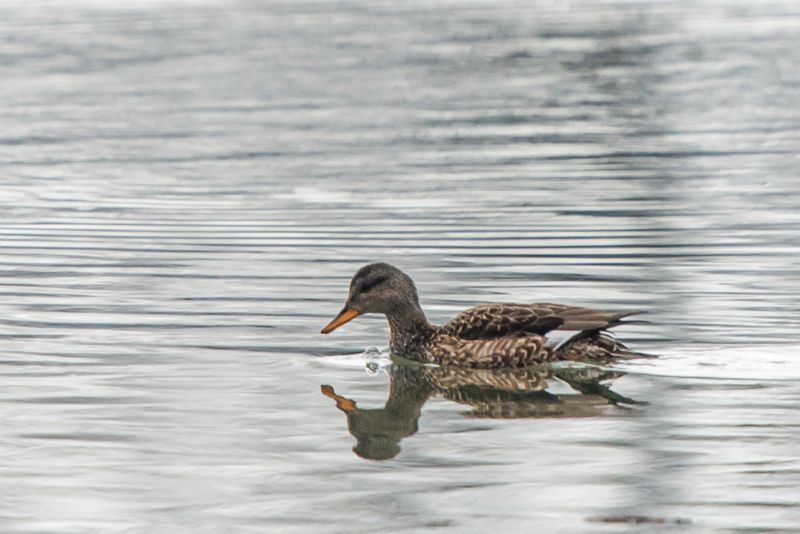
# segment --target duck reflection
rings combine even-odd
[[[479,369],[428,367],[415,364],[395,363],[389,369],[391,383],[388,398],[383,408],[363,409],[358,407],[356,401],[338,394],[331,385],[322,385],[321,390],[324,395],[334,400],[338,409],[346,414],[348,429],[358,442],[352,450],[360,457],[375,460],[391,459],[400,452],[400,440],[417,432],[423,405],[430,397],[439,396],[470,407],[463,415],[476,418],[525,418],[588,417],[606,414],[610,404],[640,404],[611,390],[609,383],[626,373],[593,367],[568,367],[558,368],[546,365],[516,369]],[[566,383],[579,393],[554,394],[547,391],[548,381],[554,379]]]

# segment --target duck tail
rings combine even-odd
[[[634,351],[617,339],[604,329],[583,330],[560,344],[554,349],[555,359],[561,360],[584,361],[599,363],[606,363],[614,361],[642,358],[652,358],[656,356],[645,353]],[[622,324],[631,324],[631,322],[625,322]]]

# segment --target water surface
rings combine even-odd
[[[800,10],[793,2],[595,2],[135,3],[124,7],[84,0],[67,3],[5,2],[0,9],[0,153],[2,188],[0,192],[0,530],[10,533],[217,532],[618,532],[623,531],[790,532],[800,524],[800,423],[800,299]],[[634,403],[616,405],[551,378],[534,399],[482,405],[468,383],[455,393],[433,378],[387,366],[386,356],[365,349],[387,345],[384,319],[365,316],[327,337],[318,331],[341,307],[349,278],[359,265],[376,260],[393,262],[414,276],[430,320],[444,322],[463,308],[485,301],[553,301],[615,309],[647,309],[653,324],[619,329],[626,343],[661,358],[617,365],[603,386]],[[351,400],[370,421],[353,423],[323,391]],[[377,430],[384,459],[369,459],[358,438]],[[648,524],[619,523],[638,515]]]

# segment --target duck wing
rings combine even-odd
[[[533,334],[543,335],[548,332],[556,329],[578,331],[610,328],[619,324],[622,318],[641,313],[640,311],[617,312],[610,313],[588,308],[548,303],[527,304],[483,304],[463,312],[442,327],[443,333],[464,339],[478,340],[509,336],[523,336]]]

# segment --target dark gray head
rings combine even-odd
[[[419,302],[416,288],[410,277],[395,267],[385,263],[373,263],[360,268],[351,280],[348,298],[343,309],[337,317],[323,329],[321,333],[329,333],[359,315],[369,313],[384,313],[401,312],[410,307],[419,310]]]
[[[419,306],[417,291],[412,279],[397,268],[387,263],[373,263],[360,268],[351,280],[349,293],[346,306],[362,314],[369,313],[385,313],[406,306],[410,303]]]

